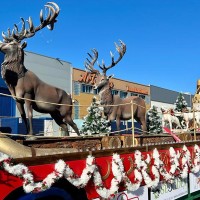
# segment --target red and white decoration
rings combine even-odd
[[[23,179],[23,188],[26,193],[43,191],[51,187],[53,183],[54,183],[61,178],[64,177],[73,185],[80,188],[84,188],[87,184],[90,179],[94,179],[93,180],[96,190],[100,197],[108,199],[110,198],[114,198],[118,192],[120,183],[122,182],[125,183],[126,189],[130,191],[134,191],[138,189],[141,185],[143,180],[148,188],[156,188],[161,180],[161,175],[166,182],[173,183],[176,177],[184,179],[188,176],[189,172],[196,173],[200,171],[200,149],[198,145],[195,145],[193,149],[194,153],[194,159],[191,158],[191,154],[187,147],[184,145],[182,149],[176,152],[172,146],[169,150],[170,158],[170,170],[167,170],[163,162],[160,158],[160,155],[157,149],[153,149],[152,160],[148,154],[146,159],[144,159],[141,152],[137,150],[134,154],[135,160],[135,167],[134,172],[135,178],[134,182],[131,182],[124,169],[123,161],[118,154],[113,154],[112,159],[112,170],[113,176],[110,188],[106,188],[103,183],[101,175],[98,167],[95,163],[95,158],[89,154],[86,160],[86,166],[83,170],[81,176],[77,178],[77,176],[69,166],[62,160],[60,160],[55,164],[54,171],[47,176],[43,181],[35,183],[33,175],[25,165],[21,164],[13,165],[9,156],[5,154],[0,152],[0,165],[2,169],[13,175]],[[151,170],[154,178],[150,177],[147,167],[150,163],[153,163]]]

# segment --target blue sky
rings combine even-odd
[[[122,60],[113,68],[108,71],[108,74],[113,74],[118,78],[146,85],[150,84],[180,92],[186,92],[195,93],[197,80],[200,79],[200,0],[150,0],[59,0],[55,0],[61,10],[54,30],[50,31],[46,28],[36,33],[35,36],[26,40],[28,45],[25,50],[71,62],[74,67],[84,69],[84,62],[87,56],[87,52],[90,52],[92,48],[96,48],[99,53],[99,61],[104,60],[107,66],[110,64],[110,50],[114,53],[117,59],[118,54],[116,53],[114,43],[120,39],[126,43],[127,47],[127,51]],[[13,1],[1,1],[0,22],[0,31],[6,31],[8,27],[13,28],[14,23],[21,25],[20,16],[27,20],[30,15],[35,25],[39,25],[39,13],[47,1],[41,0],[25,0]]]

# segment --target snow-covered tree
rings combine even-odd
[[[158,113],[157,108],[158,107],[154,106],[147,112],[147,129],[149,133],[158,134],[162,132],[162,125],[161,118]]]
[[[98,106],[97,100],[96,97],[93,97],[91,105],[87,108],[88,114],[84,117],[84,121],[81,130],[81,134],[86,135],[102,134],[102,135],[107,133],[110,132],[111,129],[109,121],[102,115],[103,111],[103,108],[99,107]]]
[[[187,109],[187,103],[182,93],[179,93],[179,94],[175,103],[175,110],[174,108],[175,112],[181,112],[184,110],[182,109]],[[179,119],[180,123],[183,127],[185,127],[185,123],[183,117],[181,116],[179,116],[175,113]]]
[[[187,107],[187,103],[182,93],[179,93],[179,94],[175,103],[175,111],[178,112],[182,112],[182,109],[186,109]]]

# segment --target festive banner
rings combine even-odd
[[[110,200],[145,200],[149,199],[148,196],[148,188],[145,186],[143,186],[138,189],[139,190],[133,191],[124,191],[119,193],[115,196],[116,197]],[[100,200],[100,198],[95,198],[97,199],[92,199],[95,200]]]
[[[190,193],[195,192],[200,190],[200,172],[199,172],[195,174],[194,173],[190,173],[189,175],[190,187]]]
[[[114,199],[111,200],[145,200],[149,199],[148,196],[148,188],[146,186],[142,186],[144,187],[141,187],[137,190],[132,192],[130,191],[125,191],[118,194],[117,195]]]
[[[176,178],[173,184],[166,183],[160,182],[158,188],[156,190],[152,191],[151,192],[151,200],[171,200],[179,198],[188,194],[188,184],[187,179],[182,179]]]

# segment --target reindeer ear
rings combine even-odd
[[[22,50],[23,49],[27,46],[27,42],[23,42],[21,46]]]
[[[113,73],[112,75],[110,75],[106,78],[109,79],[110,79],[114,77]]]

